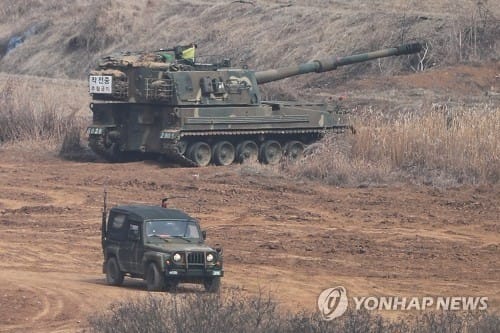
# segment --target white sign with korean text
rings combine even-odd
[[[106,75],[108,76],[100,75],[90,75],[89,78],[89,91],[92,95],[93,93],[102,94],[111,94],[112,92],[112,76]]]

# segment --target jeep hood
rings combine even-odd
[[[198,251],[200,252],[207,251],[205,252],[211,251],[216,252],[213,248],[203,244],[192,244],[188,243],[184,244],[178,243],[167,243],[163,244],[153,243],[149,243],[145,244],[145,249],[149,250],[161,252],[168,252],[185,251],[194,252]]]

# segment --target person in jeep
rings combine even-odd
[[[213,249],[205,244],[206,233],[201,231],[198,221],[181,211],[157,206],[133,205],[115,207],[111,209],[108,218],[103,213],[102,240],[104,257],[103,268],[107,283],[111,285],[122,285],[125,276],[146,279],[148,291],[174,291],[179,283],[202,283],[208,292],[217,292],[220,287],[220,279],[223,275],[222,249]]]

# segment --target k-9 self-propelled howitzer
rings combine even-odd
[[[181,46],[170,49],[138,53],[123,53],[102,58],[98,68],[89,74],[89,89],[93,99],[90,107],[93,113],[93,124],[88,128],[89,144],[93,151],[111,161],[120,161],[148,155],[162,156],[166,159],[183,165],[204,166],[213,163],[217,165],[229,165],[235,161],[258,160],[270,164],[278,163],[283,156],[293,159],[301,155],[305,145],[312,143],[329,131],[342,131],[349,127],[343,119],[343,115],[327,104],[304,102],[262,101],[259,89],[260,84],[308,73],[330,71],[342,66],[384,57],[418,53],[421,49],[420,44],[416,43],[382,50],[343,57],[333,57],[292,66],[262,71],[233,68],[228,60],[211,63],[200,62],[194,55],[195,45]]]

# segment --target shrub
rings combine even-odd
[[[421,333],[441,332],[445,333],[496,332],[500,320],[499,316],[486,313],[479,314],[446,312],[440,313],[427,313],[394,321],[388,320],[367,311],[356,311],[348,310],[344,315],[331,321],[323,321],[317,313],[294,313],[280,310],[275,300],[269,295],[246,296],[237,290],[228,290],[224,295],[195,293],[191,294],[161,295],[153,295],[113,304],[108,312],[93,315],[89,320],[91,332],[119,333],[128,332],[154,333],[158,332],[207,333],[240,332],[244,333],[277,332],[314,332],[318,333],[337,332],[357,333],[362,332],[398,332]]]
[[[29,79],[20,79],[10,76],[0,90],[0,143],[8,143],[28,141],[48,141],[52,143],[61,143],[66,136],[70,133],[79,133],[83,131],[87,122],[86,119],[78,114],[80,106],[71,104],[73,99],[65,95],[61,96],[57,94],[57,87],[41,88],[35,89]]]
[[[294,176],[321,180],[332,185],[358,185],[364,183],[379,183],[409,180],[425,184],[446,185],[488,183],[497,184],[500,180],[500,110],[490,105],[484,105],[480,107],[447,109],[440,108],[420,113],[409,113],[393,115],[389,118],[384,113],[367,110],[352,118],[356,131],[356,135],[327,135],[322,141],[309,148],[310,153],[302,160],[285,167],[286,172]]]

